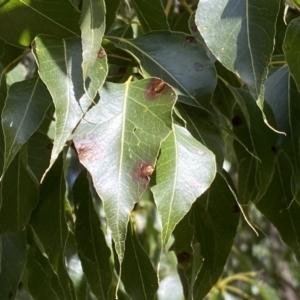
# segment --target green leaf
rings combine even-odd
[[[63,288],[64,298],[62,299],[76,299],[74,289],[71,281],[66,271],[64,260],[64,251],[68,234],[68,229],[65,218],[64,206],[65,192],[66,190],[63,169],[63,163],[62,156],[59,157],[45,178],[40,190],[40,201],[36,208],[32,214],[29,222],[32,227],[42,246],[43,253],[49,260],[52,269],[57,274],[60,286]]]
[[[39,77],[33,77],[31,79],[13,84],[9,90],[5,106],[2,113],[2,124],[5,140],[5,159],[3,173],[4,173],[14,157],[23,145],[27,142],[30,137],[38,128],[42,122],[51,103],[51,98],[47,89]]]
[[[127,82],[123,84],[113,84],[107,83],[99,92],[101,96],[101,101],[87,113],[75,132],[73,140],[79,156],[80,161],[88,170],[92,176],[95,188],[103,202],[108,224],[112,231],[112,236],[115,242],[120,262],[123,258],[125,238],[129,215],[135,202],[139,200],[147,185],[155,164],[161,142],[168,134],[171,128],[171,113],[176,97],[175,93],[169,86],[159,79],[152,78],[135,82]]]
[[[280,0],[268,1],[270,0],[254,0],[250,1],[220,0],[217,6],[213,1],[207,0],[202,0],[199,3],[196,13],[196,24],[208,47],[217,59],[227,68],[235,73],[246,83],[262,110],[263,104],[264,85],[267,75],[268,67],[274,47],[275,29],[276,21],[280,6]]]
[[[291,73],[297,85],[299,91],[300,89],[300,74],[299,70],[300,54],[300,19],[298,18],[291,21],[286,31],[286,35],[285,36],[283,49],[285,54],[287,64],[288,64]]]
[[[158,162],[156,173],[156,179],[157,185],[151,188],[162,222],[162,240],[164,245],[166,244],[175,227],[179,222],[188,212],[196,199],[209,188],[216,174],[216,164],[214,154],[208,149],[192,137],[190,133],[184,128],[174,124],[173,130],[162,144],[161,153]]]
[[[217,174],[216,178],[207,192],[196,201],[192,208],[192,212],[194,217],[192,223],[195,229],[195,237],[200,243],[201,254],[203,263],[194,285],[194,299],[202,299],[217,281],[221,275],[227,259],[232,247],[239,220],[239,214],[236,210],[236,201],[227,181],[221,175]]]
[[[289,158],[282,151],[278,154],[277,158],[275,171],[271,182],[266,193],[256,205],[259,210],[269,219],[278,230],[282,239],[294,252],[298,261],[300,262],[300,235],[299,231],[300,223],[300,208],[291,191],[291,182],[293,174],[292,164]]]
[[[165,13],[163,9],[162,4],[160,0],[150,0],[152,1],[144,0],[132,0],[132,3],[138,16],[138,18],[141,24],[144,31],[145,32],[147,32],[157,30],[169,30],[169,27]]]
[[[78,253],[82,264],[83,269],[93,294],[99,299],[108,299],[108,292],[112,279],[112,273],[111,273],[109,260],[110,256],[110,251],[106,243],[105,237],[101,229],[100,221],[95,211],[89,189],[89,183],[87,177],[87,172],[82,172],[77,179],[73,187],[74,202],[76,218],[75,229],[75,235],[78,249]]]
[[[151,32],[144,35],[140,36],[133,40],[129,40],[121,38],[111,37],[107,37],[116,43],[116,46],[127,50],[139,60],[142,68],[147,74],[161,78],[175,89],[179,97],[179,101],[195,106],[199,106],[206,105],[211,97],[216,84],[216,72],[213,64],[207,56],[205,47],[189,36],[182,33],[165,31],[159,31],[157,32]]]
[[[16,232],[24,227],[27,223],[30,217],[32,211],[38,203],[38,188],[32,178],[29,174],[22,160],[22,153],[16,155],[10,166],[1,181],[0,218],[1,219],[0,226],[0,233],[8,232]]]
[[[0,40],[0,60],[3,67],[7,68],[6,72],[14,68],[19,62],[19,61],[22,57],[24,50],[13,46],[9,44],[2,40]]]
[[[27,231],[23,230],[16,233],[7,233],[1,236],[0,245],[2,244],[2,259],[0,259],[1,266],[0,269],[0,299],[15,299],[17,292],[19,283],[23,272],[25,268],[27,258],[26,243],[26,232]]]
[[[53,9],[53,0],[47,0],[43,1],[35,0],[25,0],[21,1],[17,0],[11,0],[9,1],[2,1],[0,13],[0,37],[10,44],[20,47],[28,47],[34,38],[39,34],[44,34],[53,35],[59,38],[64,38],[78,36],[80,35],[80,29],[78,23],[80,14],[68,0],[62,0],[56,3],[55,4],[56,9]]]
[[[121,278],[124,285],[125,289],[129,296],[133,299],[147,300],[154,299],[154,296],[157,291],[158,287],[158,277],[154,269],[148,256],[140,244],[135,234],[132,224],[129,224],[129,227],[127,231],[127,235],[125,243],[125,251],[124,260],[122,264],[122,269]]]
[[[104,0],[82,0],[82,6],[80,22],[81,31],[82,47],[83,51],[82,53],[83,59],[82,66],[83,74],[83,78],[86,79],[89,73],[90,68],[91,69],[97,58],[98,52],[100,51],[102,39],[104,34],[105,28],[105,5]]]
[[[256,185],[258,189],[258,194],[255,200],[258,201],[260,197],[264,194],[272,178],[272,175],[274,171],[274,166],[276,158],[277,146],[277,138],[278,134],[276,133],[267,126],[264,121],[260,110],[257,106],[254,99],[248,91],[241,89],[237,89],[230,87],[229,88],[239,105],[241,112],[235,115],[232,122],[235,133],[244,144],[243,138],[249,139],[248,143],[253,146],[253,158],[251,158],[251,163],[255,164],[256,172],[254,173],[251,171],[247,173],[245,180],[248,180],[248,176],[254,176]],[[239,168],[239,175],[247,170],[246,166]],[[239,130],[244,128],[245,124],[249,131],[246,135],[244,131],[239,132]],[[243,192],[239,187],[239,192],[243,193]],[[243,160],[239,161],[243,163]]]

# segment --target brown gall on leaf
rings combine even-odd
[[[154,100],[160,96],[160,94],[164,89],[166,85],[164,81],[158,78],[153,78],[148,85],[146,89],[146,98],[149,100]]]
[[[98,58],[102,58],[106,56],[106,53],[104,49],[100,49],[97,55]]]
[[[148,183],[150,181],[150,177],[152,174],[154,170],[153,166],[150,164],[145,162],[140,164],[135,172],[135,176],[137,180],[141,180],[142,179],[147,180]]]

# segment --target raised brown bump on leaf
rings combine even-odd
[[[98,58],[102,58],[106,56],[106,53],[104,49],[100,49],[97,55]]]
[[[158,78],[152,78],[146,89],[146,98],[149,100],[155,100],[160,94],[164,89],[166,85],[164,81]]]
[[[153,166],[149,163],[148,162],[144,162],[140,164],[135,168],[134,176],[137,181],[142,180],[140,179],[150,181],[150,177],[152,174],[154,170]]]

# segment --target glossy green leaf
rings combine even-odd
[[[159,79],[153,78],[134,82],[127,82],[123,84],[107,84],[99,91],[101,98],[98,104],[87,113],[75,132],[73,140],[79,156],[80,161],[88,170],[92,176],[95,188],[103,202],[108,224],[112,231],[112,235],[120,261],[123,259],[124,247],[127,224],[130,212],[144,191],[148,183],[148,179],[154,168],[161,142],[168,134],[171,128],[171,113],[176,97],[175,92],[166,84]]]
[[[162,6],[161,0],[150,0],[152,1],[144,0],[132,0],[132,3],[135,9],[144,32],[147,32],[155,30],[169,30],[169,27],[165,13]]]
[[[3,172],[5,172],[14,157],[23,145],[27,142],[30,137],[39,127],[51,103],[51,98],[47,89],[39,77],[34,77],[31,79],[16,83],[11,86],[9,90],[5,106],[2,113],[2,126],[5,138],[5,159]]]
[[[82,0],[82,6],[80,22],[81,32],[82,45],[83,53],[82,51],[83,60],[82,64],[83,74],[83,78],[86,79],[89,73],[90,68],[91,69],[97,58],[98,52],[100,51],[102,39],[104,34],[105,28],[105,5],[104,0]]]
[[[216,174],[216,164],[214,154],[207,148],[191,136],[191,134],[184,128],[174,124],[173,130],[162,144],[161,153],[158,162],[156,173],[156,181],[157,185],[151,188],[162,222],[162,240],[164,245],[166,244],[175,227],[179,222],[188,212],[196,199],[209,188]]]
[[[60,155],[59,157],[47,175],[40,189],[40,201],[36,208],[32,214],[29,222],[33,229],[43,248],[43,253],[48,259],[52,269],[57,274],[60,286],[63,288],[64,299],[76,299],[75,293],[70,279],[66,271],[64,256],[64,251],[68,234],[68,228],[66,222],[64,208],[65,191],[66,191],[63,169],[62,158]]]
[[[277,138],[278,134],[276,133],[267,126],[264,121],[260,110],[257,106],[254,99],[249,92],[241,89],[230,88],[231,91],[240,107],[242,115],[240,113],[235,115],[233,119],[233,127],[237,136],[241,139],[245,137],[249,139],[249,145],[251,142],[253,149],[253,155],[254,161],[251,157],[251,161],[256,165],[256,171],[254,175],[253,172],[249,172],[246,176],[255,176],[255,182],[259,192],[256,201],[264,194],[272,178],[276,156],[277,147]],[[246,125],[247,125],[249,132],[246,136],[244,133],[239,133],[239,129]],[[240,168],[238,173],[245,172],[245,168]],[[244,121],[247,124],[243,124]]]
[[[17,292],[19,283],[21,279],[22,274],[25,268],[27,258],[26,243],[26,232],[27,231],[23,230],[16,233],[7,233],[1,236],[2,252],[2,258],[0,261],[1,265],[0,270],[0,299],[15,299]]]
[[[83,269],[93,294],[99,299],[108,299],[108,292],[112,279],[112,274],[110,267],[109,259],[111,254],[106,242],[105,237],[101,229],[101,226],[99,218],[95,211],[89,189],[89,183],[87,177],[87,172],[82,172],[77,179],[73,187],[74,202],[76,219],[75,228],[75,236],[77,244],[79,257],[81,261]]]
[[[233,243],[239,220],[239,214],[236,208],[236,201],[228,184],[221,175],[217,174],[216,178],[207,192],[198,199],[193,206],[192,211],[194,217],[192,224],[195,228],[195,238],[199,241],[202,260],[203,264],[195,282],[193,294],[195,299],[202,299],[206,295],[222,274],[227,258],[231,250]]]
[[[291,73],[297,85],[299,91],[300,89],[300,74],[299,70],[300,60],[300,19],[298,18],[293,20],[289,23],[288,29],[287,27],[283,48],[288,66]]]
[[[256,206],[274,225],[278,230],[282,239],[294,252],[298,261],[300,261],[300,234],[299,230],[300,222],[300,208],[292,193],[291,186],[291,182],[293,174],[292,163],[286,155],[282,151],[278,154],[277,158],[275,171],[271,182],[265,195],[256,205]]]
[[[262,110],[263,102],[264,84],[266,80],[268,67],[274,47],[275,29],[276,21],[280,6],[280,0],[249,0],[245,1],[225,0],[220,0],[216,6],[213,1],[207,0],[202,0],[198,6],[196,14],[196,24],[208,47],[214,55],[225,67],[234,72],[246,83]]]
[[[10,166],[1,181],[0,218],[0,233],[11,232],[16,232],[23,228],[27,223],[30,217],[32,211],[38,203],[38,189],[35,182],[34,182],[22,160],[22,153],[16,155]]]
[[[80,29],[78,23],[80,15],[70,1],[64,0],[55,3],[56,9],[53,9],[54,4],[52,0],[38,1],[40,0],[25,0],[21,1],[17,0],[12,0],[8,1],[2,1],[0,13],[0,37],[7,42],[16,46],[28,47],[34,38],[39,34],[47,34],[56,36],[60,38],[64,38],[78,36],[80,35]]]
[[[125,289],[129,296],[133,299],[147,300],[154,299],[154,296],[158,288],[158,277],[156,273],[146,252],[145,252],[135,234],[132,223],[129,226],[125,243],[125,252],[124,259],[122,265],[122,269],[121,278],[124,285]]]
[[[147,74],[161,78],[172,86],[176,91],[179,97],[179,101],[195,106],[205,105],[210,99],[216,84],[216,72],[213,64],[207,56],[205,47],[189,36],[182,33],[165,31],[151,32],[141,36],[133,40],[129,40],[121,38],[108,37],[115,42],[117,47],[128,50],[133,55],[138,58],[142,68]]]

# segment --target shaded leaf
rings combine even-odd
[[[16,58],[20,57],[24,51],[24,49],[21,49],[13,46],[9,44],[2,40],[0,40],[0,61],[3,67],[8,67],[8,69],[6,69],[6,72],[12,69],[18,64],[19,60],[16,60]]]
[[[123,258],[125,238],[129,214],[133,207],[134,203],[138,201],[148,184],[148,178],[152,173],[161,142],[167,135],[171,128],[171,113],[176,97],[175,93],[169,86],[159,79],[152,78],[135,82],[127,82],[123,84],[117,84],[107,83],[99,92],[101,96],[99,103],[88,112],[75,131],[73,140],[79,156],[80,161],[88,170],[92,176],[94,185],[103,202],[108,224],[112,231],[112,236],[115,242],[116,248],[120,262]]]
[[[2,254],[2,259],[0,259],[1,266],[0,269],[1,270],[0,277],[0,299],[15,299],[17,292],[19,283],[21,279],[22,274],[25,268],[27,258],[26,243],[26,232],[27,231],[23,230],[16,233],[7,233],[1,236]]]
[[[288,66],[291,73],[297,85],[299,91],[300,89],[300,75],[299,71],[300,55],[300,19],[298,18],[291,21],[286,31],[283,48]]]
[[[158,184],[151,188],[162,222],[162,241],[165,246],[172,232],[181,219],[187,214],[195,200],[208,189],[214,178],[216,173],[216,166],[215,157],[212,152],[192,137],[190,133],[184,128],[174,124],[173,130],[162,144],[161,150],[161,154],[159,158],[156,173],[156,183]]]
[[[77,179],[73,187],[74,202],[76,218],[75,229],[75,236],[77,244],[79,257],[81,261],[83,269],[93,294],[99,299],[108,299],[108,292],[112,279],[109,260],[110,256],[110,251],[106,243],[105,237],[101,229],[100,221],[95,211],[89,189],[89,183],[87,177],[87,172],[82,172]]]
[[[249,92],[242,89],[229,88],[239,105],[241,112],[234,115],[232,122],[233,128],[235,133],[238,137],[245,144],[244,138],[248,139],[248,144],[253,147],[253,157],[251,158],[251,163],[255,165],[256,172],[254,174],[252,171],[248,172],[245,179],[247,180],[248,176],[254,176],[256,185],[258,189],[258,194],[256,197],[255,201],[258,201],[260,197],[264,194],[272,178],[276,156],[276,152],[277,140],[278,135],[265,124],[260,110],[257,106],[254,99]],[[239,175],[244,172],[245,175],[245,169],[252,169],[243,167],[239,168]],[[245,124],[249,131],[246,135],[244,131],[240,132],[238,130],[245,128]],[[239,187],[239,192],[244,192],[240,189]],[[239,162],[243,162],[242,158]],[[248,148],[251,152],[252,149]]]
[[[287,156],[282,152],[280,152],[277,157],[276,166],[274,174],[271,182],[266,193],[256,205],[256,206],[274,225],[278,230],[282,239],[294,252],[298,261],[300,261],[300,235],[299,231],[300,223],[300,208],[291,191],[291,183],[293,172],[291,162]]]
[[[27,260],[26,269],[22,281],[26,288],[34,298],[36,300],[43,300],[64,299],[63,289],[60,284],[57,275],[51,267],[50,263],[46,255],[43,255],[36,241],[37,237],[35,236],[31,226],[27,226],[27,243],[28,247],[27,252]]]
[[[177,92],[179,101],[195,106],[205,105],[210,99],[216,84],[216,72],[213,64],[207,56],[205,47],[199,43],[192,37],[182,33],[165,31],[151,32],[138,37],[132,40],[127,40],[122,38],[108,37],[111,40],[115,42],[117,47],[128,50],[131,54],[138,58],[142,68],[145,72],[151,76],[156,76],[161,78],[172,86]]]
[[[28,141],[28,166],[36,178],[39,183],[42,177],[46,170],[49,165],[53,144],[49,137],[45,134],[40,132],[35,132]]]
[[[32,179],[22,161],[22,154],[20,153],[15,157],[1,181],[0,186],[1,186],[0,215],[0,233],[8,232],[16,232],[23,228],[27,223],[30,217],[32,211],[38,203],[38,189],[35,182]]]
[[[65,193],[66,189],[63,171],[63,163],[62,156],[59,157],[47,175],[40,189],[40,201],[36,208],[32,214],[29,222],[39,240],[43,248],[43,253],[48,259],[52,269],[57,274],[60,286],[63,288],[64,299],[76,299],[74,289],[66,271],[64,260],[64,251],[68,234],[68,229],[65,218],[64,205]]]
[[[152,1],[144,0],[132,0],[132,3],[138,16],[138,18],[141,24],[144,31],[145,32],[147,32],[157,30],[169,30],[169,27],[165,13],[163,9],[162,4],[160,0],[150,0]]]
[[[202,299],[206,295],[222,274],[225,264],[232,247],[239,220],[239,213],[235,212],[236,201],[228,184],[221,175],[218,174],[207,192],[198,199],[192,207],[193,219],[192,224],[195,229],[195,238],[199,241],[203,264],[198,275],[194,285],[194,299]]]
[[[234,0],[220,0],[216,6],[213,1],[207,0],[200,1],[196,13],[196,23],[201,34],[210,50],[221,63],[230,70],[234,72],[246,83],[262,110],[263,102],[264,84],[267,76],[268,67],[274,47],[275,29],[276,21],[280,6],[280,0],[271,1],[267,0],[238,1]]]
[[[78,25],[78,21],[80,16],[79,12],[72,6],[70,1],[66,0],[62,0],[54,4],[57,9],[53,9],[53,0],[47,0],[43,1],[35,0],[25,0],[21,1],[17,0],[11,0],[9,1],[2,1],[0,13],[0,37],[9,43],[18,46],[28,47],[34,38],[39,34],[44,34],[53,35],[60,38],[64,38],[78,36],[80,35],[80,29]]]
[[[225,143],[222,137],[219,129],[216,125],[214,120],[212,116],[205,110],[198,108],[187,106],[183,104],[179,104],[178,108],[182,116],[186,122],[186,126],[189,131],[193,136],[195,138],[214,153],[215,155],[218,166],[222,168],[223,163],[225,155]]]
[[[91,69],[97,58],[98,52],[100,51],[102,39],[104,34],[105,28],[105,5],[104,0],[82,0],[82,6],[80,22],[82,45],[83,52],[82,53],[83,59],[82,66],[83,74],[83,78],[86,79],[89,73],[90,68]]]
[[[106,14],[106,31],[110,29],[115,20],[117,12],[120,2],[120,0],[105,0]]]
[[[293,179],[292,184],[294,185],[293,192],[295,195],[300,189],[300,165],[299,150],[300,126],[298,118],[300,111],[300,96],[295,83],[288,70],[288,66],[284,66],[272,74],[268,79],[266,86],[266,101],[272,108],[279,130],[286,133],[278,136],[278,144],[281,150],[282,148],[292,162],[293,174]],[[278,146],[276,151],[279,151]]]
[[[38,128],[42,122],[51,103],[51,98],[47,89],[39,77],[35,77],[28,80],[16,83],[11,86],[8,92],[5,106],[2,113],[2,127],[4,132],[5,142],[5,159],[3,172],[5,172],[14,157],[23,145],[27,142],[30,137]]]
[[[125,252],[124,259],[122,265],[122,269],[121,278],[124,285],[126,291],[131,298],[132,299],[154,299],[154,296],[158,288],[158,277],[155,271],[147,254],[142,247],[139,242],[136,236],[132,225],[130,223],[127,231],[127,235],[125,243]]]

